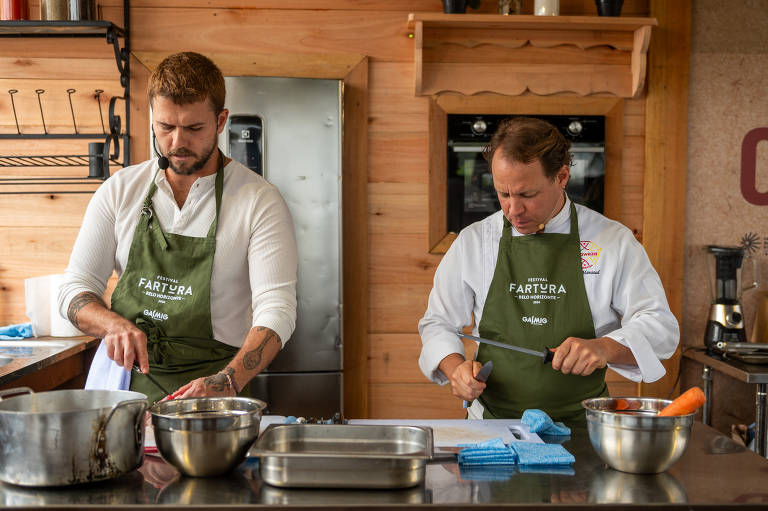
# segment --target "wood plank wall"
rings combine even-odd
[[[206,53],[273,53],[290,59],[290,54],[353,53],[369,56],[368,123],[368,190],[369,364],[368,417],[462,417],[463,411],[446,389],[426,381],[416,365],[421,344],[416,325],[424,311],[439,256],[427,253],[428,205],[428,98],[413,95],[413,47],[406,26],[408,12],[440,12],[440,0],[135,0],[131,2],[131,50],[137,52],[167,52],[190,50]],[[110,48],[101,40],[4,40],[0,48],[0,133],[16,132],[6,90],[19,89],[16,105],[24,132],[41,132],[34,88],[45,88],[46,125],[64,133],[72,127],[66,88],[76,88],[75,109],[79,129],[100,129],[94,90],[103,88],[102,109],[110,97],[121,93]],[[89,195],[49,193],[37,195],[0,195],[0,324],[25,321],[23,278],[64,271]],[[621,192],[621,220],[640,235],[643,225],[643,164],[645,140],[645,99],[624,101]],[[78,151],[84,149],[69,142],[46,145],[0,141],[0,153]],[[0,169],[0,177],[19,175],[83,175],[84,169]],[[595,15],[594,0],[560,0],[562,15]],[[122,24],[122,2],[107,0],[100,3],[102,17]],[[648,16],[648,0],[626,0],[622,14],[626,16]],[[132,126],[143,133],[134,139],[134,163],[149,154],[144,126]],[[611,390],[634,394],[635,385],[616,381]],[[146,99],[135,93],[132,99],[135,111],[146,111]],[[485,0],[479,12],[494,13],[496,1]],[[531,13],[533,0],[523,1],[523,13]]]

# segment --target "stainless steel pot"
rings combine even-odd
[[[104,480],[120,476],[138,467],[143,460],[144,426],[143,417],[148,405],[144,394],[127,391],[83,390],[64,390],[36,393],[27,388],[0,391],[0,478],[3,482],[26,486],[56,486]],[[5,399],[1,398],[21,392],[29,394]]]

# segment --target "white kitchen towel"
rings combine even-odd
[[[33,333],[37,337],[47,336],[62,337],[80,336],[84,334],[70,323],[68,319],[62,317],[59,312],[57,301],[58,291],[66,275],[60,274],[49,275],[25,279],[25,291],[26,313],[32,324]]]
[[[102,340],[92,361],[85,385],[85,389],[111,390],[129,390],[131,378],[131,372],[126,370],[117,364],[106,355],[106,346],[103,340]]]

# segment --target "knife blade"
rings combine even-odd
[[[543,363],[547,363],[552,361],[554,354],[554,352],[549,349],[544,352],[539,351],[503,343],[471,335],[465,334],[462,332],[456,332],[461,337],[501,348],[520,352],[539,357],[541,358]]]
[[[145,376],[159,389],[168,396],[172,394],[166,390],[158,381],[149,374],[142,373],[138,364],[134,363],[132,368],[136,372]]]
[[[488,360],[481,368],[475,378],[477,381],[486,382],[493,368],[493,362]]]

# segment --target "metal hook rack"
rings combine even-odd
[[[24,140],[37,139],[87,139],[104,142],[102,154],[93,154],[55,155],[0,155],[0,169],[6,167],[89,167],[89,174],[84,177],[16,177],[0,178],[0,187],[11,185],[55,185],[104,182],[110,175],[109,164],[115,164],[125,167],[130,165],[129,134],[130,114],[129,23],[129,1],[123,0],[125,28],[121,28],[108,21],[0,21],[0,37],[105,37],[107,43],[113,47],[116,64],[119,72],[123,95],[110,98],[107,123],[109,132],[105,127],[101,101],[104,90],[95,88],[93,96],[98,106],[101,133],[83,133],[78,130],[72,96],[77,91],[73,88],[66,89],[73,129],[72,133],[50,133],[46,124],[42,98],[47,90],[35,88],[43,133],[23,133],[19,123],[14,94],[18,99],[19,89],[8,89],[8,93],[16,127],[16,134],[0,134],[0,140],[9,139]],[[93,190],[23,191],[0,191],[0,195],[9,194],[93,193]],[[121,116],[114,114],[117,100],[123,100],[125,109],[125,130],[123,133]],[[94,168],[100,170],[96,176],[93,172]],[[120,37],[125,42],[120,48]],[[103,160],[94,165],[94,159]],[[55,90],[48,94],[58,94]],[[121,138],[122,142],[122,162],[121,157]]]

